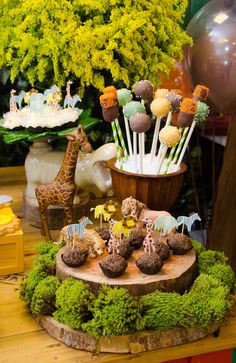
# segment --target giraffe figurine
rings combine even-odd
[[[92,151],[92,148],[81,124],[76,130],[66,135],[68,142],[64,158],[60,169],[54,181],[47,184],[38,185],[35,190],[35,192],[38,202],[41,221],[41,233],[49,239],[51,238],[46,215],[47,207],[50,205],[63,205],[65,220],[65,226],[73,223],[72,213],[73,209],[73,201],[76,189],[74,179],[77,160],[79,151],[87,153]]]
[[[71,104],[72,97],[70,91],[70,87],[73,82],[69,80],[68,82],[67,80],[66,87],[66,95],[64,101],[64,109],[67,105],[67,107],[71,107],[70,102]]]

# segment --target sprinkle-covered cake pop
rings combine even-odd
[[[183,90],[179,89],[171,89],[170,92],[173,92],[182,96],[183,96]]]
[[[197,109],[193,120],[199,124],[205,122],[209,114],[209,108],[205,103],[198,101],[197,104]]]
[[[116,99],[117,97],[117,91],[115,87],[113,86],[108,86],[104,88],[103,93],[106,94],[113,94]]]
[[[176,145],[179,141],[181,137],[181,134],[177,127],[173,126],[164,126],[166,127],[162,128],[159,134],[159,139],[161,143],[169,147],[172,147]]]
[[[169,102],[170,102],[171,106],[173,112],[178,112],[183,99],[182,95],[176,93],[172,91],[168,93],[166,97]]]
[[[181,105],[180,110],[177,121],[177,126],[182,128],[190,126],[192,122],[197,109],[197,102],[192,99],[188,98],[184,98]]]
[[[109,123],[113,121],[117,118],[118,118],[118,104],[117,99],[114,94],[114,92],[110,93],[106,93],[100,96],[100,103],[102,107],[102,112],[104,120]]]
[[[159,98],[165,98],[169,92],[169,91],[170,90],[166,89],[162,88],[164,89],[157,89],[154,94],[154,99]]]
[[[150,102],[153,100],[153,91],[154,93],[153,85],[149,82],[151,81],[146,80],[142,80],[136,83],[135,82],[134,88],[134,92],[136,96],[141,98],[142,100],[146,100]]]
[[[130,127],[133,132],[141,133],[145,132],[149,130],[151,126],[151,120],[149,116],[145,113],[138,113],[130,117]]]
[[[151,112],[157,117],[163,117],[167,115],[171,108],[170,102],[165,98],[157,98],[153,100],[150,106]]]
[[[132,102],[128,102],[123,108],[123,110],[124,116],[128,119],[132,116],[137,113],[145,113],[145,108],[143,104],[137,101],[130,101]]]
[[[131,91],[125,88],[121,88],[123,89],[117,90],[117,96],[119,104],[119,105],[123,107],[124,106],[129,102],[132,100],[132,95]]]
[[[205,86],[201,85],[197,85],[194,90],[192,95],[194,100],[197,101],[203,101],[203,102],[207,99],[209,92],[209,88],[208,88]]]

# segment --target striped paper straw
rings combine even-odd
[[[176,146],[174,146],[173,148],[172,146],[170,153],[169,152],[169,156],[168,158],[165,167],[166,165],[166,168],[164,172],[164,174],[167,174],[168,170],[174,155],[176,148]]]
[[[124,140],[123,136],[119,123],[118,118],[117,120],[116,118],[115,123],[117,130],[121,145],[121,146],[123,150],[126,161],[128,160],[128,154]]]
[[[180,155],[178,159],[177,164],[176,163],[177,169],[178,169],[181,163],[185,153],[187,147],[192,134],[196,125],[196,122],[195,121],[193,122],[192,123],[187,136],[185,141]]]
[[[128,119],[124,116],[124,120],[125,124],[126,133],[128,145],[129,154],[130,156],[133,155],[132,145],[131,141],[131,137],[130,132]]]
[[[116,146],[116,151],[118,167],[120,170],[124,170],[123,169],[122,161],[121,150],[118,139],[118,134],[117,134],[115,122],[113,122],[115,121],[111,122],[112,129],[114,141]]]
[[[184,130],[184,131],[182,135],[176,151],[172,162],[174,164],[176,163],[179,156],[184,143],[186,139],[189,128],[190,127],[186,127]]]

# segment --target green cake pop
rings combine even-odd
[[[125,88],[121,88],[123,89],[117,90],[117,94],[119,105],[123,107],[124,106],[129,102],[132,100],[132,95],[131,91]]]
[[[209,114],[209,108],[204,102],[198,101],[197,102],[197,109],[195,114],[194,117],[193,121],[197,122],[199,124],[204,123]]]
[[[137,101],[130,101],[132,102],[128,102],[123,108],[123,110],[124,116],[128,119],[130,119],[130,117],[137,113],[144,113],[146,112],[145,108],[143,104]]]

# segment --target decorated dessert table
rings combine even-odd
[[[225,357],[232,355],[232,349],[236,344],[236,319],[235,310],[232,310],[220,329],[219,336],[215,337],[211,334],[204,338],[194,342],[173,347],[133,354],[109,353],[92,353],[82,350],[76,350],[51,337],[35,320],[19,296],[19,285],[24,273],[20,273],[0,277],[1,308],[0,307],[1,323],[0,342],[2,363],[19,362],[19,356],[21,361],[50,362],[56,360],[59,362],[90,362],[94,361],[101,362],[130,362],[133,358],[137,362],[142,362],[148,360],[155,363],[182,359],[178,362],[190,362],[190,357],[196,356],[197,361],[201,362],[201,358],[208,354],[221,351],[218,356],[223,357],[221,361],[228,362]],[[22,196],[25,186],[24,167],[0,168],[0,189],[2,194],[8,194],[12,196],[14,201],[12,208],[14,213],[17,217],[21,218],[22,204]],[[36,253],[35,248],[36,244],[42,240],[39,229],[26,224],[22,218],[22,228],[24,236],[24,270],[27,271],[32,265],[32,259]],[[125,335],[123,341],[114,337],[103,338],[107,346],[112,346],[115,342],[121,342],[123,347],[124,341],[127,339]],[[59,231],[52,231],[53,238],[59,235]],[[211,360],[204,360],[204,362],[211,362]],[[94,204],[98,204],[97,200]]]

